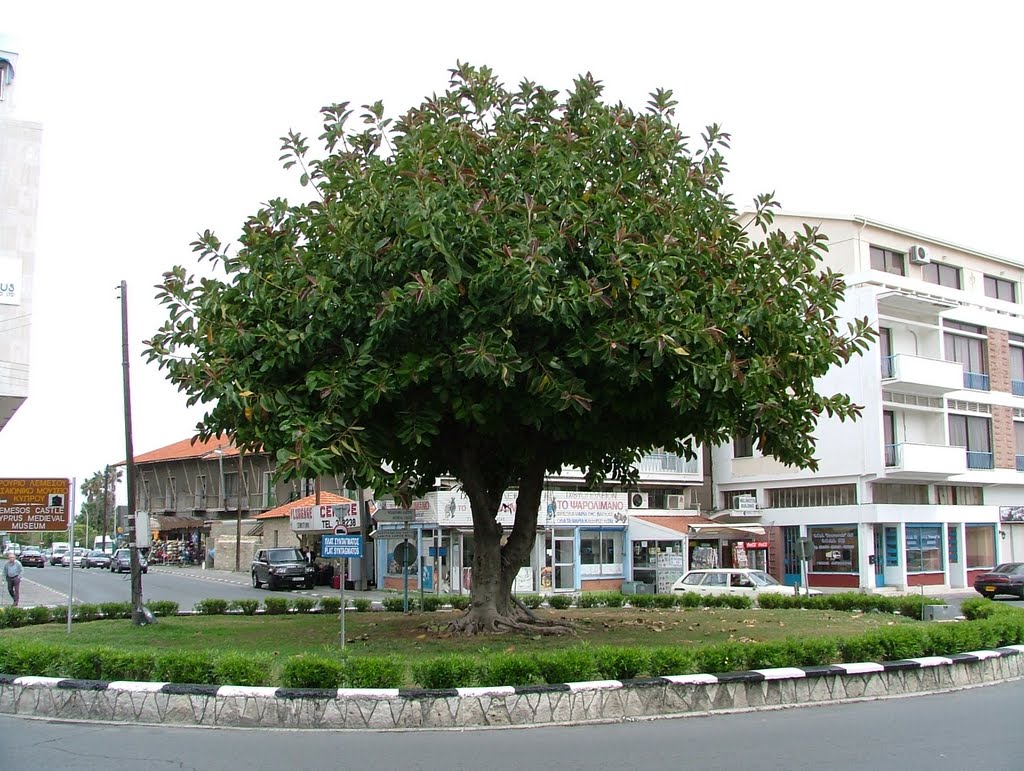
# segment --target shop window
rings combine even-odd
[[[580,573],[582,577],[603,576],[613,576],[617,577],[623,575],[623,531],[587,530],[581,530],[580,537]]]
[[[983,501],[982,488],[977,486],[936,485],[936,503],[944,505],[983,505]]]
[[[905,550],[907,569],[907,573],[939,572],[943,571],[944,567],[942,556],[942,528],[938,525],[924,525],[906,524],[905,529]]]
[[[391,576],[403,577],[405,570],[394,557],[394,550],[399,544],[403,543],[405,539],[399,538],[385,538],[386,550],[386,575]],[[415,576],[418,571],[418,560],[413,562],[408,568],[408,575]],[[416,546],[415,540],[410,540],[409,542]],[[378,531],[378,536],[381,536],[383,531]]]
[[[855,525],[841,525],[826,527],[808,527],[807,532],[815,550],[810,565],[810,571],[817,573],[858,573],[858,544],[857,529]]]
[[[920,484],[884,483],[872,483],[871,488],[873,502],[877,504],[928,504],[928,486]]]
[[[995,566],[995,525],[966,525],[965,545],[967,564],[967,569],[991,568]]]

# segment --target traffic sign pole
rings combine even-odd
[[[347,574],[348,558],[342,558],[342,571],[339,583],[340,589],[340,644],[343,651],[346,643],[345,626],[345,608],[346,604],[345,597],[345,579]]]

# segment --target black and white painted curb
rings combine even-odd
[[[422,729],[523,726],[644,719],[655,717],[746,710],[939,692],[1024,677],[1024,644],[941,657],[929,657],[874,663],[860,663],[673,676],[622,681],[612,680],[551,685],[430,690],[404,689],[305,689],[179,684],[151,682],[111,682],[0,675],[0,714],[66,719],[152,724],[309,729]]]

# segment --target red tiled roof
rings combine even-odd
[[[134,460],[136,464],[161,462],[194,458],[202,458],[211,454],[218,449],[223,451],[223,457],[237,456],[239,452],[228,437],[222,435],[205,441],[196,438],[186,439],[153,451],[135,456]]]
[[[291,509],[294,508],[314,505],[316,499],[316,495],[309,495],[294,501],[289,501],[263,513],[256,515],[254,519],[262,520],[264,519],[288,517]],[[353,503],[352,499],[328,492],[320,492],[320,504]]]
[[[668,515],[647,515],[631,514],[632,517],[682,533],[686,534],[690,525],[712,525],[716,524],[713,520],[697,515],[686,516]]]

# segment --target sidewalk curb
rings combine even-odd
[[[659,717],[731,712],[943,692],[1024,677],[1024,644],[938,657],[924,657],[903,660],[660,677],[638,680],[568,683],[552,685],[431,690],[407,689],[304,689],[133,682],[112,682],[0,675],[0,714],[75,720],[146,724],[336,730],[397,730],[536,726],[572,723],[628,721]]]

